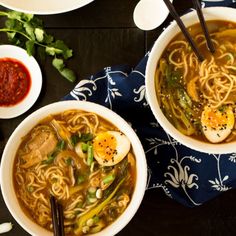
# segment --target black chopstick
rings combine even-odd
[[[199,0],[192,0],[192,1],[194,5],[195,10],[196,9],[200,23],[206,39],[207,43],[207,45],[211,53],[214,53],[215,52],[215,48],[213,44],[207,27],[204,18],[202,11],[202,10]]]
[[[63,208],[61,204],[58,204],[58,208],[59,222],[59,230],[61,234],[59,235],[61,236],[65,236],[64,229],[64,219],[63,212]]]
[[[170,13],[177,23],[185,37],[189,43],[192,48],[192,49],[198,58],[199,61],[203,61],[204,59],[203,55],[200,53],[197,47],[187,29],[180,18],[171,2],[168,0],[163,0],[168,8]]]
[[[63,211],[62,207],[56,200],[54,196],[50,196],[51,211],[53,227],[54,236],[63,236],[65,235],[64,230],[64,224]]]

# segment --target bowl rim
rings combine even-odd
[[[163,114],[160,108],[156,97],[155,88],[154,78],[155,74],[155,69],[158,61],[164,50],[169,43],[173,38],[180,30],[176,22],[172,21],[167,28],[166,27],[159,37],[155,42],[151,50],[147,63],[145,75],[146,95],[148,103],[154,116],[163,129],[166,131],[167,135],[169,135],[182,144],[194,150],[209,154],[226,154],[231,153],[236,151],[235,146],[236,142],[214,144],[201,141],[185,135],[183,134],[174,127]],[[202,9],[206,20],[222,20],[234,22],[236,23],[236,9],[228,7],[208,7]],[[198,22],[198,18],[195,10],[185,14],[181,18],[186,26],[188,27]]]
[[[47,15],[55,14],[64,13],[80,8],[96,0],[80,0],[78,1],[74,0],[68,0],[70,1],[61,0],[59,3],[57,0],[53,0],[49,1],[45,0],[37,1],[39,0],[26,0],[22,1],[14,0],[0,0],[2,6],[6,7],[6,8],[30,14]]]
[[[93,235],[98,236],[110,236],[116,234],[126,226],[135,214],[141,203],[146,189],[147,177],[147,164],[144,150],[140,141],[134,130],[132,128],[123,118],[113,111],[101,105],[92,102],[71,100],[69,101],[62,101],[53,103],[45,106],[37,110],[24,119],[16,128],[10,137],[4,149],[1,162],[0,173],[0,179],[2,195],[8,209],[19,225],[32,235],[39,236],[37,235],[51,236],[52,233],[44,229],[34,222],[23,211],[18,203],[13,184],[13,180],[12,176],[14,159],[16,151],[19,145],[21,138],[26,134],[42,119],[50,114],[55,114],[65,110],[74,109],[93,112],[112,123],[128,136],[131,142],[136,159],[136,183],[130,203],[126,209],[115,221],[100,232]],[[12,181],[5,181],[10,178]],[[14,144],[17,148],[13,149]],[[14,156],[11,158],[8,156]]]

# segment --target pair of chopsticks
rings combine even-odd
[[[163,0],[169,10],[170,13],[177,23],[185,37],[189,43],[197,57],[199,61],[203,61],[204,59],[203,55],[201,54],[192,38],[187,29],[183,23],[171,2],[168,0]],[[197,12],[200,23],[206,39],[208,48],[212,54],[215,52],[215,49],[209,34],[209,32],[206,25],[199,0],[192,0],[194,7]]]
[[[62,205],[58,203],[54,196],[50,196],[51,211],[52,217],[53,228],[54,236],[63,236],[65,235],[64,230],[64,223],[63,210]]]

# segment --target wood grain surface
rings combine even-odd
[[[135,27],[132,16],[134,8],[139,0],[97,0],[82,8],[67,13],[44,16],[38,16],[44,21],[46,29],[52,34],[63,40],[74,50],[74,57],[69,61],[69,65],[75,70],[79,80],[97,72],[106,66],[125,64],[135,66],[150,48],[163,29],[172,20],[170,16],[159,28],[149,32],[144,32]],[[162,190],[154,189],[146,192],[144,199],[138,211],[132,220],[118,235],[125,236],[199,236],[236,235],[236,229],[235,225],[236,219],[236,190],[231,190],[208,202],[196,208],[187,208],[170,199],[164,194]],[[37,58],[40,64],[43,75],[43,88],[39,98],[32,108],[27,112],[19,117],[7,120],[0,120],[0,156],[9,137],[18,124],[28,115],[40,107],[59,100],[71,90],[75,84],[70,83],[63,79],[51,65],[50,59],[40,60]],[[25,236],[29,235],[14,220],[6,207],[1,195],[0,196],[0,222],[12,221],[14,225],[13,230],[6,234],[8,236]],[[186,12],[191,5],[191,1],[181,0],[175,0],[174,4],[180,14]],[[6,37],[0,33],[0,44],[7,43]],[[5,10],[6,9],[0,6],[0,9]]]

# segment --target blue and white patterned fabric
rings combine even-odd
[[[190,149],[180,144],[164,131],[159,125],[152,114],[145,97],[145,71],[148,53],[133,70],[127,66],[108,67],[97,74],[79,82],[71,93],[64,97],[65,100],[75,99],[80,100],[86,100],[101,104],[115,111],[130,123],[142,142],[145,151],[148,164],[148,177],[147,190],[155,188],[160,188],[164,191],[166,195],[187,206],[197,206],[228,190],[236,187],[236,153],[225,155],[214,155],[204,154]],[[212,1],[208,0],[203,2],[203,6],[222,5],[226,4],[232,6],[234,0],[220,1]]]

